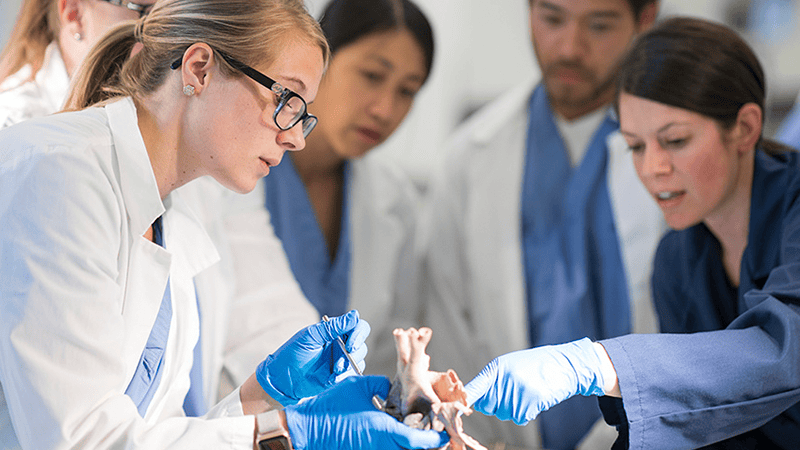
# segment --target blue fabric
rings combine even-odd
[[[527,288],[530,340],[532,346],[569,342],[585,337],[595,340],[623,335],[631,331],[628,289],[607,186],[607,156],[606,137],[618,129],[618,123],[608,116],[596,131],[581,163],[573,169],[554,119],[544,87],[539,85],[534,92],[530,103],[527,148],[522,195],[522,240]],[[552,449],[573,448],[601,415],[594,398],[575,397],[552,408],[541,415],[539,420],[544,448]]]
[[[603,342],[618,372],[625,408],[614,412],[614,405],[603,405],[607,420],[616,415],[622,431],[620,439],[641,444],[635,448],[696,448],[714,443],[711,448],[763,448],[796,449],[800,436],[800,293],[800,154],[790,152],[780,156],[770,156],[758,150],[755,160],[747,246],[742,257],[739,288],[733,287],[725,274],[719,243],[705,225],[700,224],[681,231],[672,231],[663,238],[656,253],[652,287],[662,332],[671,334],[623,337]]]
[[[143,417],[159,385],[162,373],[160,369],[163,365],[164,355],[167,343],[172,313],[172,308],[169,279],[168,279],[162,302],[153,327],[147,341],[138,366],[125,392],[136,404],[139,414]],[[164,247],[161,219],[160,217],[153,223],[154,243]]]
[[[796,149],[800,149],[800,102],[796,102],[794,106],[782,123],[776,135],[776,139],[781,142]]]
[[[201,325],[200,328],[201,332],[198,336],[198,340],[193,351],[193,363],[190,374],[191,384],[184,401],[183,409],[187,417],[199,417],[204,415],[208,411],[203,392],[202,350],[202,313],[200,307],[199,296],[197,300],[198,320]]]
[[[349,186],[349,164],[345,163],[344,174],[344,186],[340,233],[336,255],[331,259],[326,242],[304,185],[289,156],[282,160],[281,164],[272,168],[269,176],[265,178],[266,207],[269,211],[273,227],[285,250],[292,270],[304,294],[315,307],[321,315],[338,316],[347,312],[350,283],[351,242],[348,198]]]

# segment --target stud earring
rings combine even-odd
[[[79,42],[82,41],[82,36],[81,34],[76,32],[73,36],[75,40]]]
[[[192,85],[188,84],[184,86],[183,90],[183,94],[186,96],[193,96],[195,92],[195,87]]]

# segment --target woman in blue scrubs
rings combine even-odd
[[[355,308],[373,325],[373,337],[387,337],[386,365],[379,361],[371,342],[369,369],[381,371],[385,365],[393,372],[395,360],[391,329],[412,324],[388,319],[402,288],[412,284],[411,242],[416,216],[416,192],[410,180],[396,167],[387,164],[369,153],[391,135],[407,115],[418,92],[428,77],[433,61],[433,36],[429,23],[418,7],[408,0],[337,0],[329,3],[319,21],[332,49],[332,58],[317,98],[308,110],[320,119],[314,133],[308,136],[304,151],[289,153],[264,182],[265,201],[276,235],[281,239],[292,270],[303,292],[319,313],[334,316]]]
[[[638,175],[659,206],[672,230],[661,241],[654,265],[653,288],[662,334],[625,336],[593,343],[588,339],[507,354],[492,361],[467,387],[476,410],[522,424],[554,405],[576,394],[601,396],[600,403],[607,421],[618,426],[620,436],[614,448],[796,448],[800,439],[800,203],[800,154],[762,138],[766,78],[759,62],[747,44],[729,28],[698,19],[676,18],[665,21],[638,39],[621,66],[618,106],[622,133],[629,145]]]

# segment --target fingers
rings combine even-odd
[[[352,310],[343,315],[335,317],[326,322],[321,322],[311,327],[318,327],[320,338],[323,342],[318,343],[325,344],[329,342],[333,342],[336,338],[342,337],[346,347],[350,353],[356,348],[363,345],[370,331],[370,327],[368,323],[360,318],[357,310]]]
[[[351,354],[364,344],[371,331],[371,327],[367,321],[359,318],[353,330],[345,340],[346,347]],[[352,313],[359,314],[354,310],[347,314]]]
[[[391,382],[387,377],[380,375],[363,375],[365,376],[348,379],[363,386],[369,396],[378,395],[384,398],[387,396],[391,387]]]
[[[432,430],[421,430],[412,428],[398,421],[392,419],[393,423],[389,426],[394,429],[389,430],[393,435],[394,440],[400,447],[408,449],[425,449],[438,448],[447,444],[450,440],[446,431],[437,432]]]
[[[483,398],[484,396],[495,382],[497,375],[497,359],[494,359],[472,380],[464,387],[467,394],[467,406],[472,406],[477,401]],[[478,410],[484,413],[487,413],[487,411]]]

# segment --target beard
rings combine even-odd
[[[545,68],[543,72],[543,80],[551,103],[554,109],[566,108],[570,109],[579,108],[588,104],[598,103],[600,99],[613,93],[618,67],[614,68],[607,76],[601,79],[597,74],[579,63],[567,61],[559,61]],[[568,70],[576,74],[582,82],[578,84],[565,84],[558,79],[557,74],[563,70]]]

